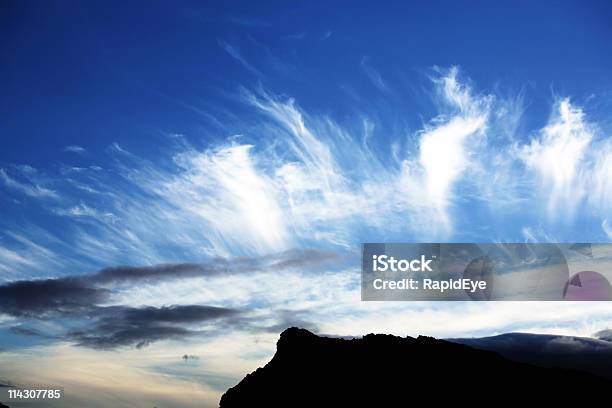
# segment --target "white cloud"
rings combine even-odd
[[[36,266],[36,263],[31,259],[23,255],[11,250],[7,248],[0,247],[0,269],[4,270],[6,273],[10,273],[15,266],[27,266],[29,267]]]
[[[63,151],[68,152],[79,154],[83,154],[86,153],[86,149],[84,147],[77,145],[68,145],[63,148]]]
[[[521,148],[520,156],[529,169],[534,170],[540,180],[538,187],[543,192],[542,196],[548,197],[548,210],[551,215],[557,215],[563,210],[572,215],[586,192],[581,173],[585,171],[584,163],[593,135],[588,124],[584,120],[584,114],[582,110],[571,105],[569,99],[564,99],[558,102],[557,109],[553,114],[547,126],[542,129],[540,138],[531,141],[531,143]]]
[[[612,141],[609,137],[608,139],[599,141],[592,149],[592,162],[590,171],[586,170],[584,176],[586,178],[588,188],[587,195],[587,202],[597,209],[609,214],[612,212]]]
[[[53,190],[32,182],[21,182],[10,176],[9,176],[5,170],[0,168],[0,179],[7,187],[20,192],[28,196],[36,198],[58,198],[58,194]],[[28,166],[23,172],[26,174],[31,172],[33,169]]]
[[[113,213],[105,212],[103,213],[94,208],[82,203],[79,204],[65,209],[59,209],[53,210],[56,214],[64,216],[79,217],[90,217],[98,219],[113,219],[114,217]]]
[[[538,137],[523,145],[516,148],[517,156],[526,166],[528,173],[524,175],[516,174],[515,178],[522,177],[527,178],[532,187],[530,199],[534,201],[543,200],[547,203],[545,210],[550,221],[570,223],[577,217],[589,212],[593,214],[609,214],[612,210],[612,143],[595,124],[588,121],[583,110],[571,103],[566,97],[556,103],[548,124],[539,132]]]
[[[343,335],[363,335],[371,332],[380,333],[390,333],[403,336],[428,335],[439,337],[461,337],[494,335],[510,331],[553,333],[584,336],[589,336],[595,328],[604,328],[612,323],[612,316],[605,302],[582,303],[578,302],[516,302],[465,303],[457,304],[444,303],[440,304],[423,303],[417,304],[389,304],[393,301],[380,304],[367,303],[357,304],[348,312],[335,316],[319,326],[322,331]]]
[[[181,173],[156,188],[157,192],[166,200],[181,210],[190,214],[200,221],[210,235],[209,239],[219,254],[229,254],[233,248],[251,249],[259,253],[271,252],[288,248],[292,244],[282,212],[277,202],[276,193],[272,181],[258,170],[251,156],[252,145],[233,145],[213,151],[199,152],[187,152],[176,157],[177,164],[183,169]]]
[[[437,213],[445,227],[450,228],[451,221],[447,212],[452,192],[453,186],[467,168],[470,160],[466,151],[467,139],[484,128],[486,121],[486,116],[476,117],[455,117],[445,124],[424,132],[420,138],[418,163],[422,169],[425,194],[417,198],[430,204]]]
[[[52,273],[64,266],[61,256],[48,248],[41,241],[49,242],[44,239],[46,233],[37,228],[31,228],[25,227],[18,232],[10,231],[4,231],[4,236],[2,240],[3,245],[0,245],[0,278],[8,280],[11,279],[21,279],[34,276],[41,271],[48,273]]]
[[[490,96],[474,96],[470,88],[458,82],[458,71],[455,67],[437,81],[437,89],[444,102],[452,108],[452,113],[435,118],[419,135],[419,146],[417,160],[406,160],[405,166],[404,183],[412,185],[411,196],[422,205],[425,210],[433,211],[433,214],[422,213],[421,217],[426,216],[427,220],[440,220],[436,224],[441,224],[444,232],[449,233],[452,228],[452,221],[448,212],[453,198],[455,185],[472,165],[471,153],[479,146],[487,126],[491,100]],[[429,226],[433,223],[425,221]]]
[[[601,226],[605,234],[607,235],[608,239],[611,239],[612,241],[612,225],[611,225],[609,220],[607,218],[602,221]]]
[[[238,48],[222,40],[218,40],[218,45],[223,49],[233,58],[237,61],[245,68],[249,71],[257,76],[263,76],[258,69],[257,69],[250,63],[246,60]]]
[[[389,90],[385,81],[380,74],[375,68],[370,65],[370,57],[364,56],[361,60],[361,67],[368,78],[376,88],[377,88],[382,92],[388,92]]]
[[[573,216],[595,215],[600,222],[612,207],[612,145],[586,118],[585,112],[564,100],[556,104],[548,124],[528,138],[519,133],[523,108],[520,96],[511,98],[479,92],[460,77],[458,68],[452,68],[433,77],[435,114],[426,120],[420,130],[407,129],[386,135],[387,126],[373,115],[359,114],[350,121],[340,123],[328,114],[314,114],[301,108],[292,98],[274,96],[263,90],[241,93],[243,103],[256,108],[255,125],[248,125],[235,116],[231,119],[244,128],[244,135],[197,149],[185,141],[172,144],[168,157],[174,161],[147,161],[114,143],[108,150],[115,162],[97,171],[84,168],[52,181],[68,205],[52,211],[74,221],[64,238],[76,254],[98,263],[153,263],[220,256],[269,253],[295,246],[324,245],[351,247],[363,239],[444,240],[468,233],[481,240],[536,239],[568,238],[549,230],[559,219],[572,223]],[[39,196],[58,195],[34,169],[21,166],[19,180],[2,169],[0,179],[15,190]],[[507,222],[497,229],[506,215],[520,211],[520,223]],[[539,220],[541,213],[549,213],[550,223],[543,226]],[[462,224],[474,219],[483,216],[465,231]]]
[[[282,130],[266,127],[263,132],[278,135],[275,142],[287,148],[291,155],[287,157],[286,152],[275,164],[276,174],[287,198],[290,212],[304,225],[313,228],[319,220],[334,220],[334,225],[349,228],[350,221],[376,225],[392,220],[399,225],[410,225],[413,231],[423,232],[417,225],[426,226],[433,236],[447,235],[453,226],[448,212],[451,205],[455,185],[472,164],[472,153],[482,142],[492,98],[488,96],[473,95],[472,90],[457,80],[458,69],[453,69],[435,82],[446,106],[451,106],[451,112],[435,117],[422,131],[417,133],[418,147],[399,152],[396,145],[390,146],[389,153],[395,157],[393,161],[370,150],[368,143],[375,125],[363,117],[363,137],[359,138],[355,133],[343,128],[327,117],[318,118],[305,115],[291,98],[284,101],[264,93],[256,94],[245,92],[245,99],[275,120]]]
[[[325,243],[345,247],[354,245],[355,232],[365,227],[377,229],[386,234],[404,232],[416,238],[426,232],[430,240],[451,236],[453,224],[451,214],[458,194],[457,187],[476,167],[474,152],[482,147],[492,100],[491,96],[475,94],[470,87],[459,82],[456,68],[433,80],[440,97],[440,114],[408,139],[403,135],[386,148],[373,150],[370,145],[376,134],[378,123],[361,114],[356,126],[342,126],[327,115],[309,115],[290,98],[273,97],[264,91],[242,93],[244,100],[263,114],[256,130],[257,142],[253,145],[234,138],[201,151],[185,143],[175,146],[174,167],[163,167],[138,157],[115,143],[107,151],[115,157],[115,168],[96,172],[82,171],[70,173],[69,186],[98,196],[93,206],[91,196],[73,198],[78,204],[55,210],[56,214],[72,217],[88,224],[88,229],[76,224],[73,229],[71,243],[76,252],[99,263],[114,262],[162,262],[178,258],[199,259],[203,256],[226,256],[273,252],[293,246]],[[118,172],[122,183],[107,177]]]
[[[538,240],[533,233],[532,229],[529,227],[523,227],[521,231],[526,243],[536,243],[539,241]]]

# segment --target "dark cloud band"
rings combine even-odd
[[[308,249],[304,250],[292,250],[260,257],[241,257],[230,259],[219,258],[207,263],[196,264],[192,263],[164,264],[144,267],[122,266],[103,269],[93,274],[42,280],[26,280],[6,283],[0,286],[0,313],[19,318],[67,320],[81,322],[83,328],[69,331],[66,338],[83,346],[98,348],[110,348],[132,345],[142,347],[159,340],[189,336],[197,333],[201,324],[214,321],[218,325],[231,325],[243,320],[240,310],[204,305],[179,305],[160,307],[104,306],[112,300],[113,289],[118,285],[129,288],[136,284],[189,278],[222,276],[264,271],[305,270],[322,262],[337,259],[337,255],[330,252]]]

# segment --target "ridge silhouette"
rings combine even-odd
[[[226,391],[220,401],[220,408],[253,407],[404,407],[416,402],[465,404],[479,406],[490,406],[499,403],[564,403],[575,398],[581,402],[608,400],[612,382],[596,375],[567,369],[539,367],[510,360],[494,352],[472,348],[465,345],[423,336],[416,338],[370,333],[362,338],[349,339],[321,337],[306,330],[293,327],[284,331],[277,343],[277,351],[269,363],[249,374],[235,386]]]

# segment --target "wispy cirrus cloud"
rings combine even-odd
[[[24,254],[5,248],[0,247],[0,268],[6,273],[10,274],[13,268],[24,267],[32,267],[36,265],[36,262],[29,257]]]
[[[0,179],[6,187],[31,197],[36,198],[51,198],[55,199],[59,197],[56,191],[39,184],[34,180],[32,178],[32,168],[28,167],[26,170],[21,171],[22,175],[27,180],[21,181],[9,175],[5,169],[0,168]]]
[[[412,196],[418,196],[426,211],[434,211],[434,214],[426,219],[438,218],[443,230],[449,231],[453,226],[448,210],[452,203],[455,185],[470,168],[475,159],[473,155],[484,137],[491,108],[492,96],[484,95],[474,95],[470,87],[459,82],[457,68],[451,68],[447,75],[437,79],[439,94],[442,98],[442,102],[450,106],[451,113],[436,118],[420,133],[417,152],[418,158],[405,161],[403,178]]]
[[[60,270],[66,266],[61,255],[57,252],[58,246],[53,245],[62,242],[41,228],[27,225],[21,227],[18,231],[10,230],[3,231],[3,238],[4,246],[0,244],[0,280],[4,281],[27,277],[31,277],[49,270],[49,269]],[[6,245],[10,242],[10,246]]]
[[[593,138],[593,134],[585,120],[582,110],[571,105],[569,99],[564,99],[558,102],[549,122],[540,132],[540,137],[521,147],[519,154],[520,158],[526,163],[527,168],[534,171],[539,178],[538,185],[542,187],[543,195],[548,197],[548,213],[553,215],[565,210],[571,214],[587,192],[587,186],[582,184],[581,173],[585,170],[582,163],[585,161],[589,145]]]
[[[185,171],[157,188],[158,193],[182,211],[188,212],[208,226],[206,230],[211,232],[209,239],[217,249],[233,247],[252,247],[259,253],[286,249],[293,245],[278,202],[272,180],[256,168],[256,159],[251,155],[252,145],[231,145],[203,153],[187,152],[176,156],[176,163]]]
[[[218,45],[234,59],[240,63],[246,69],[257,76],[262,76],[262,73],[249,62],[245,58],[241,52],[239,48],[222,40],[218,40]]]
[[[301,246],[326,245],[348,248],[365,239],[496,239],[509,236],[522,241],[525,228],[545,231],[547,235],[567,240],[553,231],[558,223],[589,217],[605,239],[605,217],[596,217],[612,209],[611,144],[597,124],[589,120],[587,113],[564,98],[552,105],[550,120],[540,129],[525,131],[520,124],[526,111],[521,94],[509,97],[496,93],[479,91],[457,68],[435,69],[430,84],[430,97],[438,113],[426,119],[418,129],[382,135],[383,123],[362,111],[353,122],[342,123],[330,115],[310,113],[289,97],[275,95],[261,87],[253,90],[241,89],[235,98],[253,113],[255,120],[245,125],[245,135],[232,137],[209,144],[205,149],[195,148],[183,138],[171,138],[165,159],[152,162],[115,143],[106,152],[114,161],[105,168],[86,166],[57,177],[42,175],[31,168],[15,168],[16,177],[3,170],[0,177],[8,189],[36,200],[62,196],[61,204],[49,209],[68,224],[60,243],[49,240],[48,234],[28,238],[39,247],[70,249],[71,264],[90,265],[90,271],[110,264],[139,263],[158,264],[178,259],[192,261],[215,256],[259,255]],[[8,236],[2,243],[6,269],[12,259],[35,259],[28,254],[34,250]],[[462,225],[474,212],[490,218],[478,221],[482,229]],[[27,264],[12,262],[14,270],[26,273]],[[520,218],[503,225],[500,215]],[[497,229],[493,235],[484,229],[491,222]],[[384,144],[372,142],[383,137],[389,142]],[[526,209],[517,215],[517,207]]]
[[[612,239],[612,225],[609,219],[607,218],[602,221],[601,226],[606,235],[609,239]]]
[[[74,153],[79,154],[84,154],[88,151],[83,147],[78,145],[68,145],[63,148],[63,151],[66,152]]]
[[[54,211],[57,215],[73,217],[80,217],[105,218],[114,218],[113,214],[108,212],[102,213],[95,209],[83,203],[78,203],[80,204],[67,208],[59,208]]]
[[[583,110],[572,104],[568,98],[557,100],[547,125],[539,132],[538,136],[526,144],[518,147],[518,156],[532,173],[527,173],[526,178],[533,174],[533,197],[545,198],[547,202],[546,212],[549,219],[556,221],[565,217],[574,218],[577,211],[588,209],[606,215],[612,208],[612,145],[608,139],[598,134],[596,126],[588,121]]]
[[[389,92],[388,86],[379,71],[372,66],[370,62],[370,57],[364,55],[360,62],[361,67],[365,74],[371,82],[376,88],[382,92]]]

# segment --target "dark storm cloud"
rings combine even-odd
[[[200,331],[190,329],[189,325],[225,319],[227,325],[233,317],[239,319],[239,312],[233,309],[196,305],[177,305],[166,307],[152,307],[134,308],[122,306],[103,308],[99,310],[101,317],[96,324],[84,330],[70,332],[69,337],[79,345],[99,349],[110,349],[123,346],[133,346],[141,348],[155,341],[174,338],[181,338],[200,333]]]
[[[90,315],[97,312],[97,306],[110,300],[112,291],[105,286],[116,284],[129,285],[167,280],[240,274],[264,271],[282,271],[286,270],[312,268],[319,264],[337,259],[338,255],[332,252],[309,249],[304,250],[290,250],[275,254],[257,257],[240,257],[229,259],[218,258],[208,263],[189,263],[165,264],[139,267],[131,266],[121,266],[103,269],[93,274],[42,280],[27,280],[6,283],[0,286],[0,312],[17,317],[31,317],[42,318],[73,314]]]
[[[29,328],[30,327],[18,326],[12,326],[11,328],[10,326],[10,331],[16,334],[26,336],[47,337],[45,334],[35,329]]]
[[[146,281],[187,278],[202,276],[218,273],[217,269],[212,265],[185,263],[177,264],[164,264],[152,266],[137,267],[133,266],[120,266],[103,269],[89,277],[88,280],[93,283],[100,284]]]
[[[78,331],[70,334],[70,338],[76,341],[77,345],[90,348],[101,349],[111,349],[126,346],[134,346],[139,349],[144,347],[156,341],[177,338],[184,338],[195,333],[190,330],[181,327],[163,326],[153,326],[151,327],[133,327],[117,328],[112,331],[106,331],[100,327],[95,327],[86,331]]]
[[[310,249],[303,250],[290,250],[275,254],[257,257],[238,257],[230,259],[218,258],[208,263],[189,263],[163,264],[152,266],[139,267],[129,266],[121,266],[103,269],[87,278],[92,282],[102,284],[161,280],[239,274],[251,272],[270,271],[276,271],[312,267],[319,264],[339,259],[335,252]]]
[[[225,319],[225,326],[239,319],[240,312],[233,309],[201,305],[181,305],[162,307],[151,307],[103,306],[99,304],[110,299],[110,290],[87,285],[88,279],[67,278],[63,279],[32,281],[23,281],[7,284],[0,287],[0,312],[17,317],[25,318],[50,319],[60,317],[66,317],[84,321],[83,329],[68,332],[66,338],[82,346],[101,349],[108,349],[124,346],[133,346],[140,348],[159,340],[184,337],[199,333],[189,327],[209,320],[219,322]],[[44,333],[15,326],[11,330],[17,334],[31,336],[48,337]]]
[[[93,287],[84,280],[77,278],[54,279],[12,282],[0,286],[0,312],[17,317],[35,317],[42,318],[62,314],[85,313],[89,311],[92,305],[108,300],[110,293],[108,289]]]
[[[158,308],[154,307],[148,307],[136,309],[125,309],[122,316],[125,321],[138,324],[154,322],[159,323],[187,323],[213,319],[235,315],[237,311],[230,309],[217,307],[196,305],[186,305],[184,306],[174,306]]]

